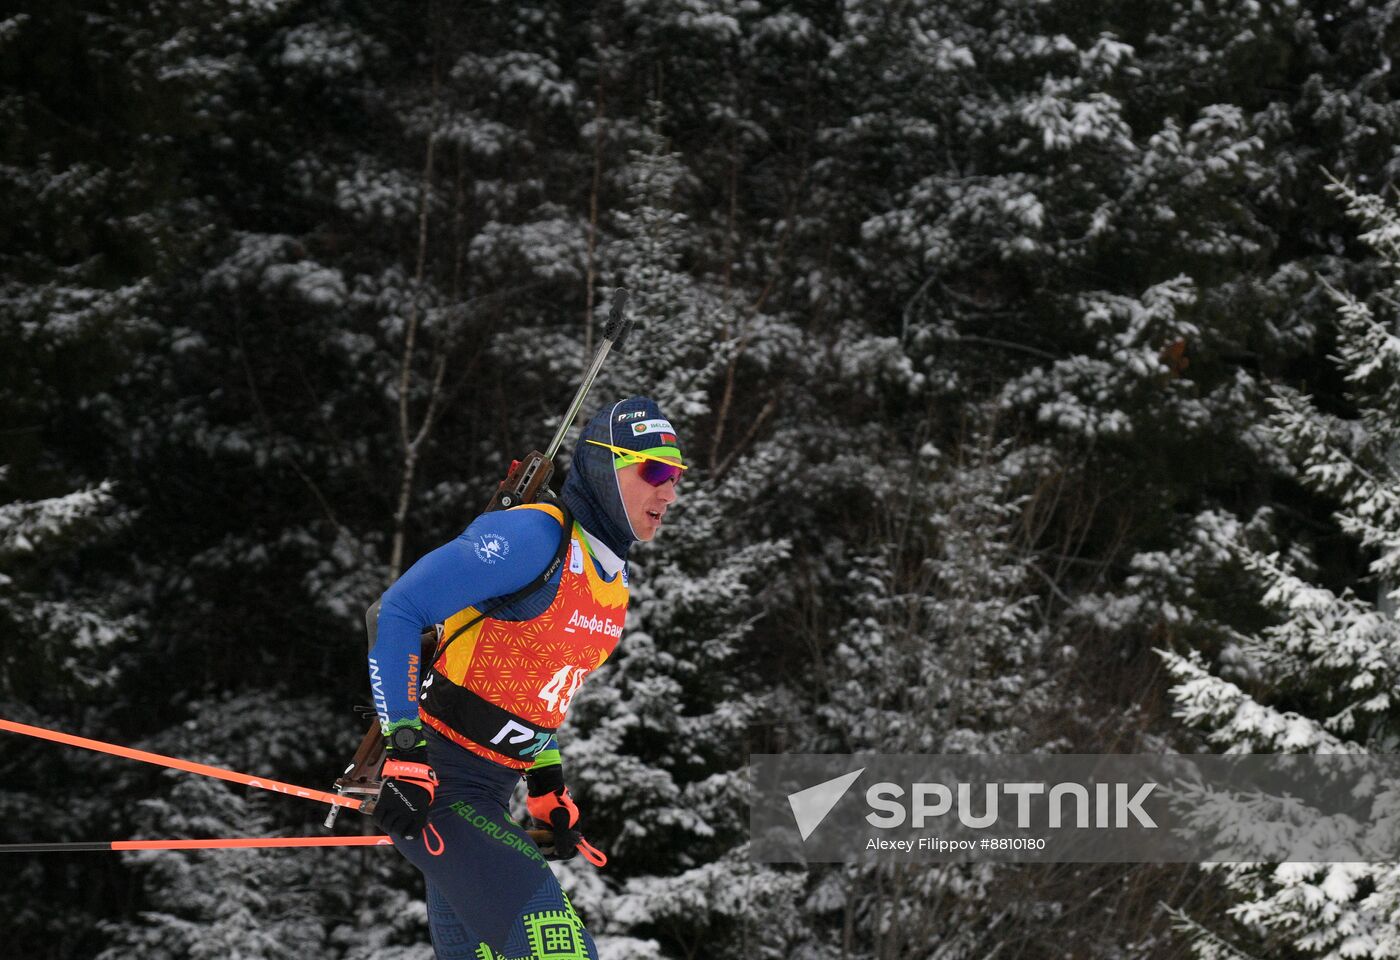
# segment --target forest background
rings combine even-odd
[[[1400,3],[1342,0],[1219,2],[603,0],[597,3],[314,0],[10,0],[0,33],[0,716],[323,787],[337,776],[365,725],[364,610],[407,564],[465,527],[511,460],[551,435],[596,341],[612,288],[630,287],[638,327],[592,396],[655,395],[679,427],[694,470],[661,539],[634,552],[634,605],[619,652],[576,701],[562,745],[591,839],[613,856],[606,871],[569,863],[559,873],[609,960],[753,957],[848,958],[1397,956],[1400,879],[1388,865],[771,867],[747,856],[747,755],[757,752],[1395,751],[1400,547],[1398,229],[1390,201],[1400,169]],[[7,955],[51,958],[428,958],[420,879],[390,851],[8,856],[1,895]],[[8,736],[0,745],[0,842],[317,833],[319,805]]]

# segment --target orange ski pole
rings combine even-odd
[[[198,774],[288,795],[315,800],[335,806],[358,810],[364,805],[363,800],[242,773],[214,766],[171,757],[11,721],[0,718],[0,730],[19,734]]]
[[[373,836],[266,838],[245,838],[137,840],[94,842],[69,842],[0,844],[0,853],[93,852],[139,850],[181,850],[204,849],[354,846],[391,846],[391,840],[387,835]]]
[[[0,730],[33,737],[220,779],[288,795],[311,799],[339,807],[361,810],[366,801],[358,799],[159,754],[7,720],[0,718]],[[77,844],[34,844],[0,845],[0,852],[40,852],[37,848],[55,852],[60,850],[195,849],[222,847],[370,845],[389,842],[387,837],[326,837],[322,838],[236,838],[221,840],[117,841]],[[579,849],[586,859],[600,867],[607,863],[606,855],[581,839]],[[552,832],[530,829],[529,833],[538,845],[552,844]],[[133,844],[159,844],[164,846],[130,846]]]

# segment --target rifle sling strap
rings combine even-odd
[[[445,654],[450,644],[465,632],[498,610],[527,598],[545,587],[562,565],[572,538],[573,518],[567,506],[560,501],[558,505],[562,515],[560,539],[552,559],[535,579],[517,591],[493,601],[473,619],[458,628],[435,648],[430,663],[434,663]]]

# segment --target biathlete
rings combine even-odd
[[[674,430],[654,401],[636,396],[604,407],[585,427],[558,503],[531,504],[481,515],[458,537],[419,560],[382,596],[368,667],[386,747],[383,788],[372,816],[427,879],[428,919],[438,960],[524,958],[539,960],[597,960],[594,945],[539,848],[508,812],[508,802],[521,775],[526,779],[529,815],[554,831],[553,859],[569,859],[577,850],[579,811],[567,788],[555,733],[585,678],[609,656],[621,636],[628,600],[626,556],[633,541],[650,541],[661,527],[685,466]],[[440,640],[430,668],[419,672],[420,635],[438,624]],[[563,546],[566,559],[545,584],[529,591]]]

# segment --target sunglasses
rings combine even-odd
[[[678,484],[682,474],[688,467],[673,460],[593,440],[585,442],[607,448],[616,454],[615,467],[620,468],[635,463],[640,463],[639,475],[643,481],[652,486],[660,486],[668,481],[673,481]]]

